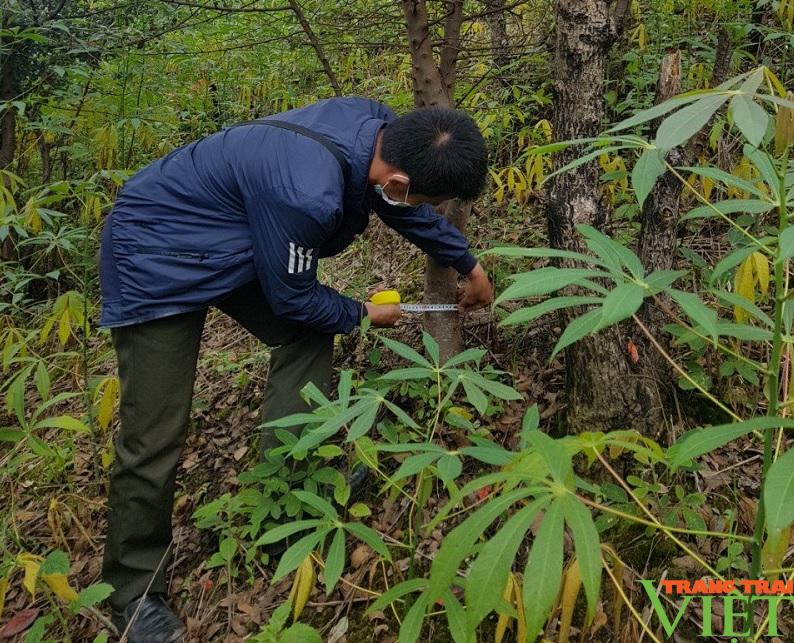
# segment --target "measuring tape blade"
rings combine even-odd
[[[457,304],[400,304],[400,308],[402,312],[414,313],[435,312],[450,312],[459,310]]]

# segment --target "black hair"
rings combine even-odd
[[[390,122],[384,130],[380,153],[383,160],[406,173],[410,179],[410,192],[432,197],[446,197],[472,200],[484,190],[487,174],[487,151],[484,139],[473,119],[461,110],[439,107],[427,107],[417,109]]]

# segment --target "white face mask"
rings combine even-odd
[[[384,188],[388,184],[391,179],[382,186],[377,183],[374,187],[375,192],[388,204],[392,206],[404,208],[410,208],[415,207],[403,199],[403,201],[398,201],[391,198],[387,195]],[[409,188],[406,188],[405,200],[407,199],[408,193]]]

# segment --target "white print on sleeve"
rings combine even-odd
[[[312,261],[314,248],[304,248],[300,246],[296,246],[295,242],[290,242],[289,247],[289,253],[288,274],[297,274],[310,270]]]

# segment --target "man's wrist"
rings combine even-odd
[[[464,276],[468,276],[474,269],[478,263],[476,258],[471,252],[467,251],[451,265],[458,273]]]

